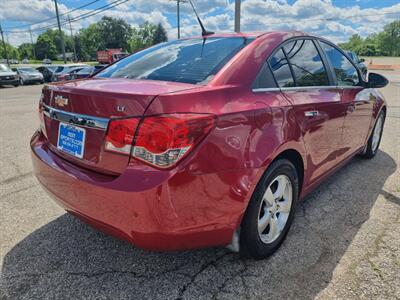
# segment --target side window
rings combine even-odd
[[[276,88],[277,86],[274,79],[270,68],[267,62],[265,62],[256,78],[255,82],[253,84],[253,88]]]
[[[321,58],[312,40],[307,39],[303,40],[295,40],[285,45],[284,48],[288,59],[292,67],[295,79],[296,86],[325,86],[329,85],[329,81],[328,76]]]
[[[269,59],[269,63],[272,71],[279,86],[280,87],[292,87],[294,86],[294,82],[287,59],[286,58],[282,49],[280,49]]]
[[[358,73],[356,69],[353,65],[339,50],[334,47],[323,42],[319,42],[326,55],[330,61],[335,73],[337,81],[338,86],[354,86],[358,85],[359,81]]]

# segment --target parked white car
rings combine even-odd
[[[0,64],[0,86],[3,85],[12,85],[16,87],[19,86],[20,82],[19,79],[19,75],[15,72],[10,69],[6,64]]]

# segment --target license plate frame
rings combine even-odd
[[[75,126],[71,124],[60,122],[59,127],[57,139],[57,149],[61,150],[62,152],[81,159],[83,158],[85,147],[86,134],[86,130],[81,127]]]

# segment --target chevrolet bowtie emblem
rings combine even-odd
[[[68,98],[66,98],[60,95],[56,95],[58,96],[55,96],[54,100],[56,105],[62,107],[68,105]]]

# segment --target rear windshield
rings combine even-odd
[[[227,37],[223,38],[202,38],[179,40],[160,44],[127,57],[98,73],[95,77],[106,78],[120,78],[156,80],[200,84],[205,83],[211,79],[232,57],[253,40],[240,37]]]
[[[18,68],[18,71],[23,72],[28,72],[26,73],[31,72],[38,72],[32,68]]]
[[[55,69],[55,73],[59,73],[63,71],[65,67],[63,66],[59,66]]]
[[[93,67],[86,67],[82,69],[78,72],[76,73],[79,74],[90,74],[92,71]]]

